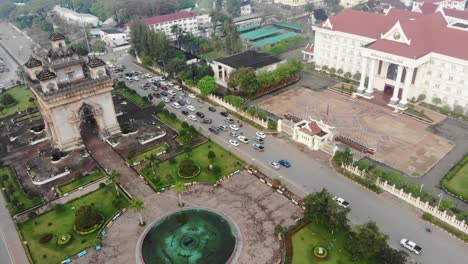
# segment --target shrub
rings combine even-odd
[[[217,165],[214,165],[213,168],[213,173],[218,179],[221,175],[221,171],[222,173],[221,167]]]
[[[216,158],[216,156],[215,152],[210,150],[208,153],[208,158],[211,162],[212,161]]]
[[[352,78],[352,74],[350,72],[346,72],[344,75],[345,78],[350,79]]]
[[[29,219],[32,219],[38,216],[36,212],[32,211],[30,212],[29,212],[27,216],[28,216]]]
[[[77,232],[87,232],[95,228],[103,221],[103,216],[92,207],[90,206],[84,206],[80,207],[76,210],[75,215],[74,227]]]
[[[353,79],[358,80],[360,80],[361,76],[361,73],[360,72],[356,72],[353,76]]]
[[[432,99],[432,103],[436,105],[438,105],[442,103],[442,100],[441,99],[437,97],[433,97]]]
[[[170,164],[176,164],[177,162],[175,158],[174,157],[170,157],[172,158],[168,158],[170,159],[168,160]]]
[[[41,244],[45,244],[49,242],[53,237],[53,234],[49,233],[42,235],[39,240],[40,245]]]
[[[453,108],[453,112],[458,115],[462,115],[464,113],[464,109],[463,107],[459,105],[455,105]]]
[[[365,159],[360,159],[362,160],[359,160],[356,164],[360,170],[362,170],[367,171],[369,168],[371,164],[369,160]]]
[[[268,120],[268,129],[276,130],[277,129],[277,125],[278,125],[276,121],[270,120]]]
[[[200,172],[200,168],[193,160],[189,159],[185,159],[180,162],[178,172],[181,177],[186,178],[190,178],[195,176]]]
[[[417,99],[417,101],[424,101],[426,99],[426,95],[424,94],[420,94]]]
[[[337,74],[342,75],[344,71],[343,72],[343,68],[342,70],[341,68],[337,70]]]
[[[107,185],[103,182],[102,181],[99,185],[100,190],[101,189],[104,189],[106,186]]]
[[[70,234],[65,234],[61,236],[57,239],[57,245],[61,246],[65,246],[69,244],[70,244],[72,237]]]
[[[389,184],[397,186],[395,187],[397,188],[402,188],[405,184],[405,182],[399,172],[395,171],[389,171],[383,175],[383,179],[387,181]]]

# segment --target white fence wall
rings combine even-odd
[[[388,184],[387,181],[383,182],[377,180],[377,186],[393,195],[414,206],[423,211],[432,215],[438,219],[463,232],[468,235],[468,226],[463,219],[463,221],[457,220],[455,215],[449,216],[446,211],[442,211],[436,206],[432,206],[427,202],[421,201],[419,197],[413,197],[411,193],[405,193],[403,189],[399,189],[392,185]],[[364,177],[365,173],[358,168],[349,165],[347,166],[341,166],[349,172],[360,177]]]

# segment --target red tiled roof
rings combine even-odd
[[[445,2],[445,0],[415,0],[416,2],[423,3],[438,3]],[[466,0],[452,0],[449,2],[459,2],[464,1]]]
[[[443,11],[446,16],[456,18],[467,20],[468,20],[468,11],[457,10],[455,9],[450,9],[444,8]]]
[[[414,59],[418,58],[432,52],[462,59],[468,60],[468,51],[465,46],[468,41],[468,32],[447,27],[447,23],[441,12],[426,14],[411,12],[394,8],[389,11],[387,15],[377,14],[371,14],[366,12],[350,10],[346,10],[330,19],[334,29],[324,28],[330,30],[344,32],[371,38],[376,40],[367,47],[371,49]],[[411,42],[409,45],[404,43],[383,39],[381,39],[381,35],[386,33],[399,21],[404,33]]]
[[[313,121],[309,123],[307,127],[304,127],[299,130],[307,134],[312,136],[317,134],[322,131],[320,127],[318,125],[316,121]]]
[[[189,18],[196,17],[196,14],[186,11],[180,11],[180,12],[157,16],[145,18],[143,20],[146,25],[150,25],[157,24],[164,22]]]
[[[433,3],[423,3],[419,8],[423,14],[427,14],[432,13],[436,11],[438,7],[439,6]]]
[[[303,50],[305,52],[309,53],[313,53],[314,51],[314,44],[312,43],[308,43]]]

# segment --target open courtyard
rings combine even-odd
[[[431,168],[453,148],[453,143],[448,140],[426,131],[428,125],[400,115],[393,115],[391,110],[368,102],[364,100],[355,99],[327,90],[317,92],[301,87],[297,87],[261,102],[259,106],[281,117],[289,112],[301,118],[308,119],[322,120],[333,127],[336,136],[345,136],[366,146],[377,150],[372,158],[407,174],[416,176],[425,174]]]
[[[278,224],[285,226],[291,226],[296,218],[302,216],[302,209],[292,203],[286,198],[244,171],[222,182],[217,188],[210,185],[196,185],[189,187],[187,192],[183,194],[183,199],[186,205],[184,209],[197,208],[205,208],[213,210],[232,220],[233,224],[240,230],[241,238],[237,238],[237,247],[240,251],[236,263],[242,264],[263,263],[277,263],[281,257],[280,244],[274,234],[274,226]],[[172,192],[166,192],[159,195],[155,194],[145,197],[145,208],[142,213],[144,219],[147,223],[147,227],[138,227],[138,214],[129,211],[121,216],[108,230],[108,234],[103,237],[103,247],[100,252],[91,249],[88,255],[75,261],[79,263],[111,263],[115,264],[124,263],[135,263],[136,255],[139,251],[135,246],[140,238],[143,231],[157,219],[171,212],[179,210],[177,195]]]

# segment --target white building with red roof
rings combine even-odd
[[[197,15],[193,13],[186,11],[181,11],[179,12],[163,15],[144,18],[143,21],[151,30],[157,31],[164,32],[167,37],[171,39],[175,39],[177,37],[172,32],[172,27],[176,26],[186,32],[195,35],[195,36],[199,34]],[[126,30],[129,30],[128,26]]]
[[[317,121],[312,119],[308,120],[301,120],[296,117],[290,116],[286,116],[285,115],[286,119],[281,119],[278,124],[278,130],[279,132],[283,131],[291,135],[293,140],[300,143],[305,145],[313,150],[322,150],[327,147],[332,149],[332,153],[334,150],[334,144],[333,139],[334,135],[333,130],[332,132],[333,127],[327,125],[322,121]]]
[[[465,9],[465,5],[467,0],[412,0],[410,2],[412,6],[412,11],[416,11],[425,9],[428,10],[438,7],[450,9],[461,10],[463,11]],[[435,11],[435,9],[434,10],[431,11]]]
[[[436,98],[440,99],[443,103],[452,107],[458,105],[468,109],[468,23],[457,22],[451,24],[443,10],[427,14],[413,12],[397,9],[390,9],[384,14],[377,14],[347,9],[334,17],[330,18],[319,26],[313,28],[315,32],[315,39],[313,49],[313,61],[318,68],[333,68],[337,71],[342,68],[344,74],[348,73],[361,75],[357,95],[368,99],[373,98],[375,90],[381,91],[388,99],[388,104],[398,109],[406,109],[409,99],[425,95],[425,100],[430,103]]]

